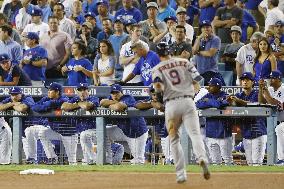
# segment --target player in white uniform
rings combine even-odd
[[[3,117],[0,117],[0,165],[6,164],[10,164],[11,155],[12,149],[12,134],[10,126],[8,124]]]
[[[284,87],[281,80],[282,78],[282,73],[279,71],[272,71],[270,75],[270,80],[271,78],[270,85],[272,87],[267,87],[262,79],[259,82],[260,89],[259,90],[259,94],[263,94],[261,96],[262,103],[266,103],[274,105],[278,105],[279,112],[278,117],[278,122],[280,122],[280,124],[276,127],[275,131],[277,136],[277,149],[278,161],[276,165],[284,165],[284,113],[283,109],[284,97]]]
[[[187,132],[191,139],[194,153],[203,169],[203,175],[205,179],[210,179],[210,173],[207,166],[207,159],[204,145],[200,131],[199,119],[193,99],[194,95],[194,89],[193,85],[198,83],[202,78],[194,66],[187,59],[179,58],[171,58],[169,54],[169,49],[168,45],[164,43],[160,43],[157,47],[157,52],[160,57],[161,62],[152,69],[152,78],[154,83],[154,87],[161,102],[162,100],[162,91],[163,93],[163,100],[165,103],[165,120],[168,132],[169,133],[172,152],[176,169],[176,178],[178,183],[182,183],[187,180],[184,155],[180,141],[180,134],[179,129],[182,123],[185,127]]]

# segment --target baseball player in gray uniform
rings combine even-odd
[[[195,104],[193,100],[194,94],[194,84],[197,84],[202,78],[194,66],[187,59],[179,58],[171,58],[168,45],[165,43],[160,43],[157,47],[157,52],[160,57],[161,62],[152,69],[152,77],[154,84],[155,91],[159,98],[159,100],[165,102],[165,120],[170,139],[170,143],[176,169],[176,179],[177,183],[184,183],[187,179],[184,155],[180,141],[180,131],[179,129],[181,125],[185,126],[187,132],[191,139],[194,153],[197,158],[199,163],[203,169],[203,175],[205,179],[210,179],[210,173],[207,166],[208,161],[206,155],[204,144],[200,131],[200,127],[198,115]]]

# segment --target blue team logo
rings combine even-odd
[[[255,63],[254,62],[252,55],[247,55],[246,57],[246,61],[250,63],[251,64]]]
[[[152,68],[150,64],[148,62],[144,62],[144,63],[141,68],[141,76],[147,81],[149,81],[151,78],[151,72]]]

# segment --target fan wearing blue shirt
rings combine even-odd
[[[102,22],[104,18],[107,18],[111,20],[111,22],[112,20],[113,22],[115,17],[111,14],[109,12],[109,4],[108,0],[99,0],[97,2],[97,6],[98,14],[95,18],[96,20],[96,26],[101,30],[103,30],[103,27]]]
[[[175,10],[169,6],[168,1],[169,0],[160,0],[156,3],[158,3],[159,8],[157,16],[157,19],[161,21],[164,21],[164,19],[170,16],[176,16]]]
[[[71,86],[76,86],[80,83],[88,83],[88,77],[91,78],[92,76],[92,65],[90,61],[88,59],[84,58],[84,54],[86,53],[86,46],[81,42],[75,42],[72,44],[71,51],[74,58],[70,59],[68,63],[64,66],[62,68],[62,74],[66,73],[68,77],[68,85]]]
[[[24,52],[24,57],[20,64],[25,72],[28,74],[32,82],[33,87],[34,86],[41,86],[43,85],[43,81],[45,81],[45,70],[47,63],[48,55],[46,49],[45,49],[37,44],[39,44],[39,37],[37,33],[33,32],[28,32],[26,36],[25,35],[26,39],[25,43],[30,48]]]
[[[84,13],[92,12],[96,14],[97,14],[97,0],[93,0],[89,1],[90,0],[84,0],[82,4],[82,9]]]
[[[133,117],[129,118],[121,118],[117,119],[117,126],[112,126],[107,128],[107,140],[106,142],[107,162],[112,162],[111,141],[126,141],[130,148],[131,154],[133,157],[130,164],[144,164],[145,160],[144,156],[145,150],[146,141],[148,136],[148,129],[146,125],[145,119],[142,117]],[[111,96],[107,99],[102,99],[100,103],[101,106],[107,108],[111,109],[113,111],[122,112],[126,110],[130,107],[134,107],[136,102],[133,96],[129,95],[124,95],[122,92],[122,88],[119,84],[115,84],[111,86]]]
[[[267,139],[266,119],[262,117],[254,117],[250,118],[244,118],[240,119],[241,130],[243,138],[243,142],[245,151],[246,160],[248,165],[262,165],[264,158]],[[244,72],[240,78],[243,91],[233,96],[228,97],[228,102],[232,105],[243,106],[247,106],[248,103],[253,102],[258,102],[258,91],[253,89],[254,82],[254,78],[252,73],[248,72]]]
[[[151,72],[152,68],[156,66],[160,61],[160,59],[158,55],[153,51],[147,49],[140,41],[137,42],[131,46],[133,52],[140,58],[135,66],[134,70],[127,76],[125,80],[121,81],[124,83],[126,83],[132,79],[137,75],[141,75],[143,82],[144,86],[148,86],[151,85],[152,81],[152,76]]]
[[[117,16],[123,16],[121,17],[125,20],[133,19],[137,21],[135,22],[139,22],[142,21],[142,15],[141,11],[133,6],[133,0],[122,0],[122,5],[124,6],[115,13],[115,18],[119,17]]]

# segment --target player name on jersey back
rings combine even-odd
[[[183,61],[185,62],[181,61],[173,61],[175,62],[170,62],[158,68],[160,72],[161,71],[162,73],[163,70],[170,69],[172,68],[181,66],[186,67],[187,62]]]

